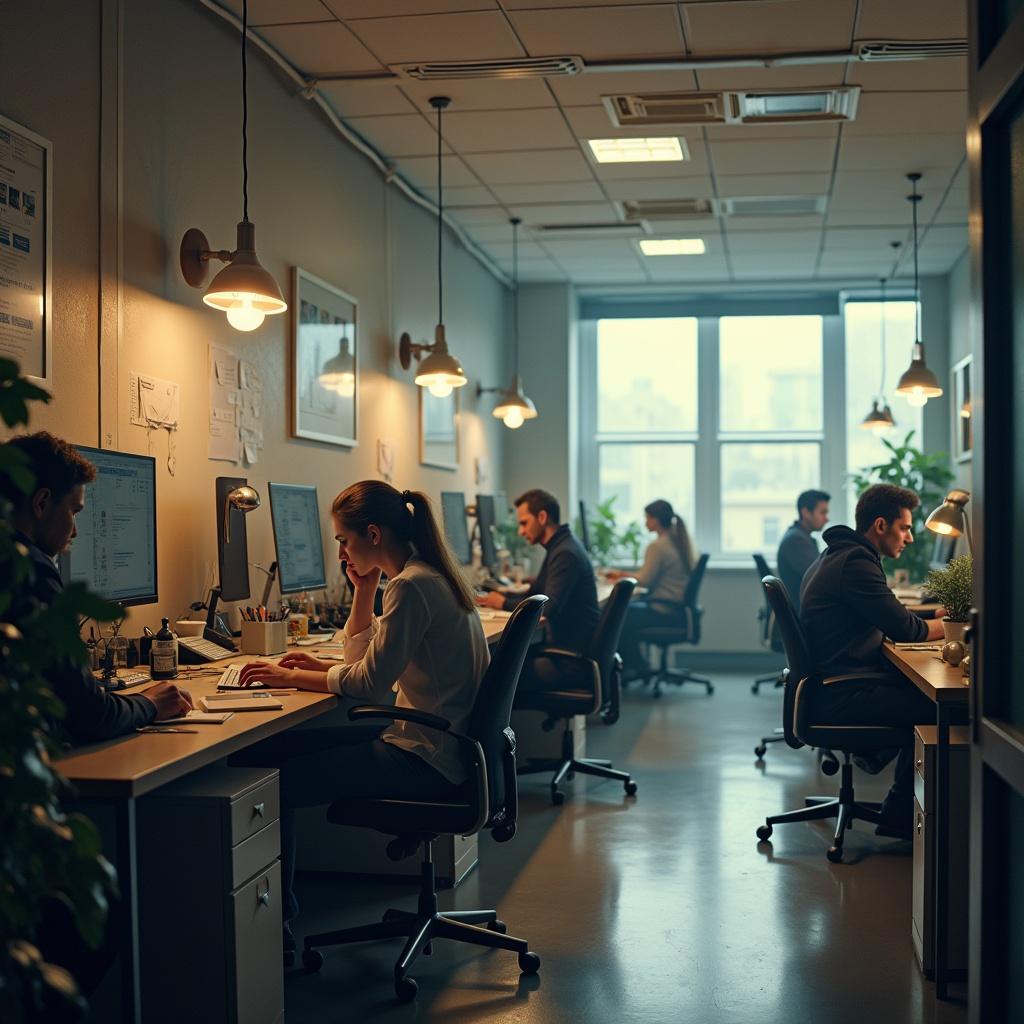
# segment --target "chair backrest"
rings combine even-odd
[[[764,604],[758,613],[758,618],[761,625],[761,632],[760,641],[762,646],[778,652],[783,649],[779,630],[776,625],[776,621],[766,594],[761,587],[761,581],[765,578],[773,575],[768,563],[761,553],[752,553],[759,587],[762,591],[764,598]]]
[[[527,652],[536,632],[543,607],[548,599],[543,595],[535,595],[524,600],[517,606],[508,620],[480,686],[466,732],[473,739],[480,743],[485,757],[490,807],[489,816],[495,815],[505,806],[506,792],[504,765],[508,750],[507,731],[516,689]]]
[[[710,556],[704,552],[699,558],[688,580],[682,601],[683,605],[689,608],[697,608],[699,593]]]
[[[637,584],[636,578],[624,577],[617,582],[605,603],[597,626],[585,653],[586,657],[597,664],[603,689],[607,688],[608,681],[614,668],[614,661],[631,598]]]
[[[803,745],[796,735],[794,718],[797,691],[804,681],[814,676],[814,669],[804,634],[787,591],[781,580],[774,576],[768,575],[762,579],[762,587],[780,632],[788,666],[784,687],[783,725],[787,744],[797,748]]]

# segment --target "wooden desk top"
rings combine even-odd
[[[938,651],[918,651],[899,648],[887,641],[883,646],[883,655],[923,693],[935,702],[967,703],[970,689],[959,667],[954,668],[941,660]]]

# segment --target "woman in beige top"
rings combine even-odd
[[[254,681],[336,693],[366,703],[383,703],[397,690],[396,705],[444,717],[455,733],[464,731],[490,657],[472,596],[439,530],[427,496],[420,492],[400,491],[380,481],[362,481],[339,493],[331,509],[340,558],[356,593],[345,629],[344,663],[321,661],[305,653],[288,654],[277,664],[253,661],[241,670],[243,686]],[[382,729],[379,724],[292,731],[267,741],[243,755],[247,764],[273,765],[280,769],[282,856],[286,957],[295,944],[287,923],[299,910],[294,895],[294,808],[328,804],[346,797],[451,797],[468,777],[456,741],[440,732],[408,723],[394,723]],[[381,617],[373,615],[373,601],[382,572],[388,577]]]

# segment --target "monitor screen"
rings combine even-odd
[[[494,503],[495,521],[497,525],[504,525],[509,519],[512,511],[508,503],[506,492],[497,490],[494,494]]]
[[[494,532],[495,520],[495,496],[491,495],[477,494],[477,518],[480,534],[481,556],[482,565],[488,568],[493,569],[497,567],[498,559],[496,549]]]
[[[956,545],[956,536],[939,534],[935,537],[930,565],[932,569],[944,568],[953,557]]]
[[[269,491],[279,583],[282,594],[326,589],[324,555],[316,488],[312,486],[269,482]]]
[[[460,564],[469,565],[472,561],[472,556],[466,520],[465,499],[463,492],[441,492],[441,498],[444,529],[448,543]]]
[[[77,535],[70,550],[60,558],[61,575],[65,582],[86,582],[92,591],[107,599],[127,605],[150,603],[158,601],[155,481],[155,458],[81,446],[74,447],[97,468],[96,480],[86,485],[84,509],[76,518]]]
[[[590,511],[588,503],[584,500],[580,500],[579,505],[580,527],[580,540],[585,550],[591,554],[590,529]]]

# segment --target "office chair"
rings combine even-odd
[[[406,1003],[415,997],[418,985],[407,973],[421,952],[430,953],[432,940],[442,938],[517,952],[520,970],[527,975],[538,972],[541,960],[524,939],[510,936],[494,910],[440,912],[438,908],[432,846],[439,834],[468,836],[487,828],[498,843],[512,839],[516,830],[517,806],[515,737],[508,723],[521,668],[547,598],[539,594],[521,602],[510,617],[480,687],[465,735],[450,732],[450,723],[438,716],[393,706],[363,706],[350,709],[349,718],[354,721],[376,718],[410,722],[447,733],[461,743],[471,774],[458,797],[450,799],[360,798],[339,800],[329,806],[326,818],[333,824],[367,827],[396,837],[387,845],[388,856],[396,861],[412,855],[422,844],[421,882],[416,912],[389,909],[378,923],[308,936],[304,939],[303,964],[310,971],[319,970],[325,960],[318,947],[400,937],[408,939],[394,968],[394,985],[397,998]]]
[[[857,819],[877,824],[880,819],[878,803],[857,801],[854,794],[851,757],[865,752],[897,747],[905,743],[905,730],[890,727],[834,725],[821,721],[814,710],[814,696],[823,685],[852,686],[867,682],[892,681],[883,673],[848,674],[824,678],[814,671],[805,638],[784,585],[776,577],[769,575],[761,582],[781,632],[789,669],[784,686],[783,726],[786,744],[795,749],[807,745],[841,752],[843,756],[840,790],[837,798],[811,797],[805,799],[805,807],[768,817],[756,833],[760,842],[770,839],[775,824],[837,818],[833,844],[827,851],[828,861],[841,863],[846,829]]]
[[[637,786],[628,773],[613,769],[607,759],[575,759],[572,716],[600,711],[606,725],[618,720],[622,665],[617,649],[622,628],[637,580],[626,577],[617,582],[604,606],[600,619],[586,651],[582,654],[557,648],[545,647],[531,649],[530,655],[550,659],[562,674],[558,688],[525,692],[517,695],[515,710],[541,710],[548,716],[541,726],[547,731],[553,729],[559,719],[564,720],[561,755],[557,758],[534,759],[519,768],[520,775],[554,770],[550,786],[552,803],[557,806],[564,802],[565,797],[559,786],[567,778],[571,780],[576,773],[621,780],[627,795],[635,795]]]
[[[775,619],[766,598],[758,612],[758,619],[760,626],[760,643],[763,648],[775,652],[782,652],[781,639],[775,625]],[[782,670],[759,677],[752,683],[751,692],[756,695],[761,685],[771,684],[778,689],[782,686]],[[753,553],[759,589],[762,579],[772,574],[770,567],[761,553]]]
[[[698,603],[699,592],[705,573],[709,556],[702,554],[689,578],[682,602],[678,603],[679,619],[677,624],[666,626],[650,626],[639,631],[639,641],[659,650],[659,665],[638,677],[645,683],[653,681],[653,697],[661,697],[661,683],[669,682],[681,686],[689,681],[704,686],[708,695],[714,693],[714,687],[710,679],[696,675],[687,668],[667,668],[668,648],[681,644],[698,644],[701,636],[701,622],[704,610]]]

